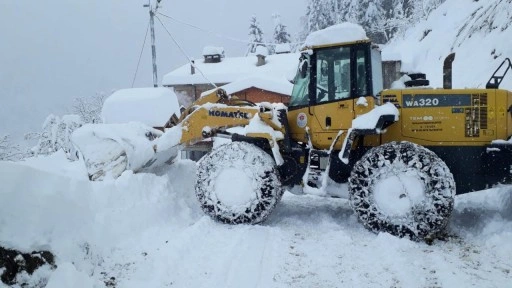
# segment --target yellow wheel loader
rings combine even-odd
[[[180,149],[212,137],[229,139],[228,143],[215,148],[198,162],[196,194],[203,211],[217,221],[230,224],[247,223],[254,224],[265,220],[279,201],[285,189],[303,185],[311,154],[319,159],[320,167],[336,183],[348,183],[350,204],[362,224],[370,230],[418,240],[431,238],[445,228],[453,208],[455,194],[479,190],[501,183],[510,184],[512,179],[512,92],[498,88],[510,64],[509,60],[494,73],[485,89],[431,89],[423,74],[410,75],[403,88],[383,90],[383,80],[380,52],[366,37],[359,25],[339,25],[342,40],[330,43],[323,37],[313,37],[302,51],[289,106],[264,103],[256,104],[228,95],[220,88],[199,99],[178,117],[172,117],[164,133],[150,128],[139,130],[137,144],[144,143],[144,157],[138,154],[133,140],[127,141],[122,135],[112,136],[113,129],[122,134],[122,129],[100,127],[96,125],[83,127],[75,133],[74,140],[84,158],[91,181],[107,176],[118,177],[124,170],[143,171],[172,160]],[[450,77],[447,72],[446,86],[450,86]],[[452,54],[446,62],[454,61]],[[139,158],[133,162],[130,157]]]

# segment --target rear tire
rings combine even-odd
[[[232,142],[216,149],[199,161],[197,173],[198,178],[195,188],[196,195],[204,212],[216,221],[229,224],[255,224],[264,221],[270,214],[281,198],[283,191],[277,172],[273,158],[261,149],[251,144],[244,142]]]
[[[355,165],[349,179],[349,201],[351,206],[364,226],[373,232],[386,232],[399,237],[408,237],[414,240],[430,239],[443,230],[446,226],[454,206],[455,184],[453,177],[445,163],[435,154],[424,147],[408,142],[391,142],[372,149],[361,158]]]

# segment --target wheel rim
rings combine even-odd
[[[214,189],[217,199],[225,205],[231,207],[231,209],[239,212],[243,212],[247,206],[247,204],[257,199],[257,197],[252,184],[252,179],[244,171],[231,167],[221,170],[217,178]],[[236,180],[236,186],[234,184]]]
[[[404,217],[411,214],[416,206],[421,204],[426,199],[425,192],[425,186],[423,181],[415,171],[405,171],[407,172],[396,173],[382,178],[377,181],[373,192],[375,204],[384,214],[393,217]]]

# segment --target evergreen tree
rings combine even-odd
[[[249,42],[248,49],[246,55],[250,54],[251,53],[255,53],[257,45],[264,45],[263,42],[263,32],[257,19],[255,15],[253,15],[250,20],[249,33]]]
[[[274,43],[279,44],[288,43],[292,42],[290,40],[290,35],[287,31],[287,26],[283,24],[282,24],[280,15],[277,13],[273,15],[273,17],[275,26],[274,31]]]
[[[306,14],[308,21],[308,25],[307,30],[308,34],[312,32],[317,31],[336,24],[336,17],[334,11],[334,2],[331,0],[309,0],[307,8]]]
[[[303,24],[304,29],[301,38],[304,39],[306,35],[317,30],[322,29],[337,23],[346,22],[361,24],[366,31],[368,36],[374,41],[380,43],[385,43],[396,34],[401,34],[411,25],[426,18],[432,11],[446,0],[309,0],[306,13],[307,22]]]

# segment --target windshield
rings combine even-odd
[[[300,58],[299,64],[296,75],[294,79],[294,84],[290,102],[289,106],[298,106],[307,105],[309,102],[308,91],[310,79],[309,54],[304,53]]]

